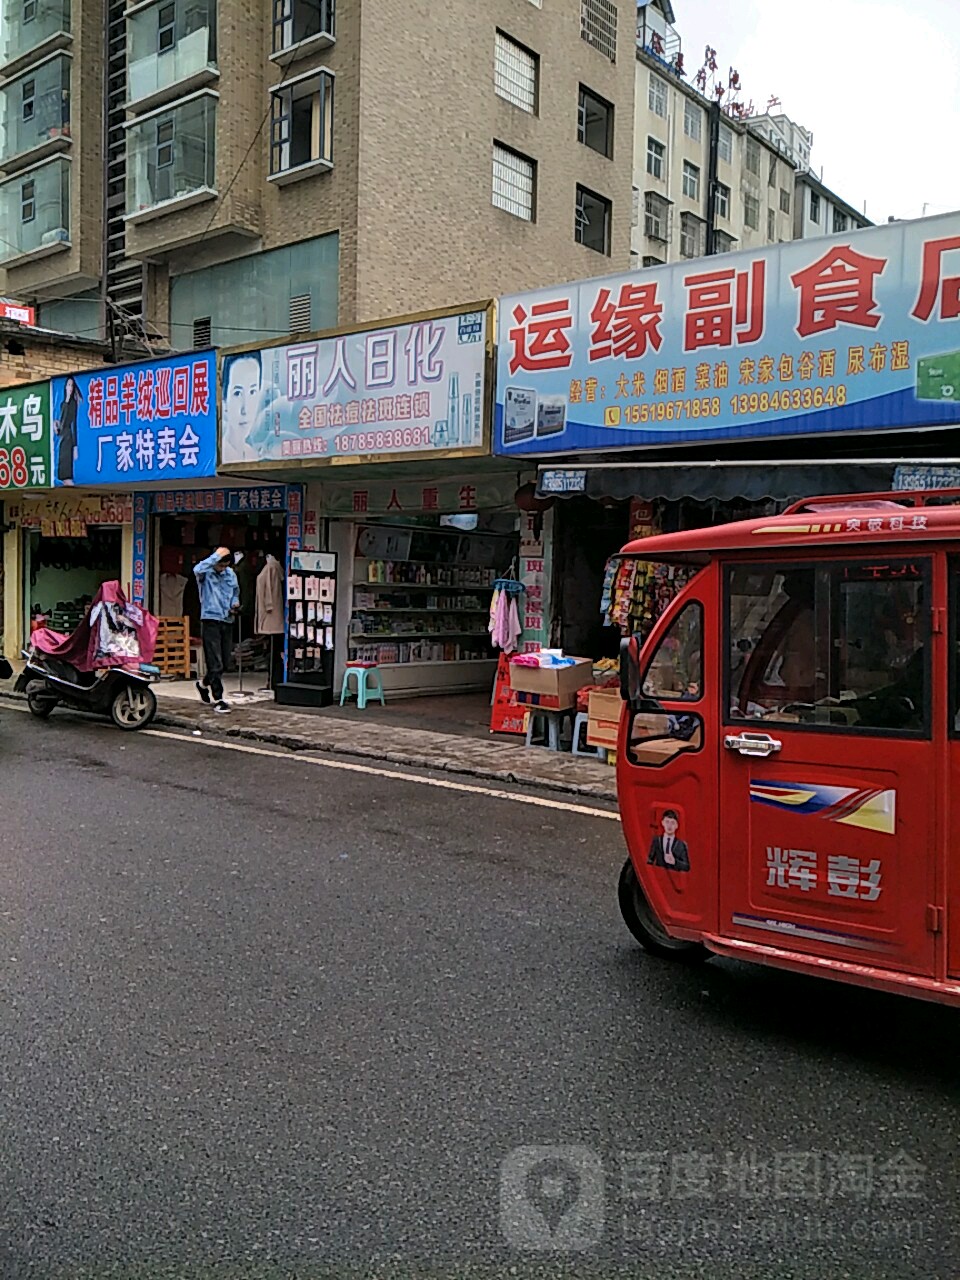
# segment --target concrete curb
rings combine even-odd
[[[474,764],[461,758],[438,758],[409,751],[386,751],[356,743],[350,744],[320,741],[298,735],[245,726],[229,726],[220,720],[203,724],[202,735],[229,740],[250,741],[283,748],[295,752],[311,752],[374,760],[378,763],[452,774],[510,785],[530,787],[612,803],[616,803],[616,785],[613,777],[610,786],[598,783],[577,783],[560,779],[539,776],[536,772],[516,769],[500,769]],[[154,721],[155,726],[193,731],[198,728],[196,719],[161,710]],[[0,690],[0,700],[21,703],[25,701],[25,695]],[[451,742],[460,741],[451,735]]]

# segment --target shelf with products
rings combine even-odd
[[[353,613],[386,611],[407,612],[481,613],[489,610],[489,602],[475,592],[453,592],[435,589],[429,594],[387,593],[380,594],[379,590],[355,591],[353,606]]]
[[[497,575],[495,569],[489,566],[466,564],[442,564],[431,562],[400,560],[359,559],[356,564],[360,566],[366,565],[366,577],[355,569],[354,586],[395,586],[447,588],[465,590],[491,589]]]
[[[350,660],[375,662],[380,666],[405,666],[413,664],[443,664],[455,662],[495,662],[485,637],[463,635],[455,640],[445,636],[414,637],[404,636],[392,640],[381,636],[369,637],[354,637],[349,644]]]
[[[476,638],[485,637],[488,632],[474,629],[455,629],[440,631],[380,631],[350,634],[349,641],[351,645],[359,642],[400,639],[412,641],[417,640],[427,640],[466,637]]]

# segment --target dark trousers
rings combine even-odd
[[[209,688],[215,701],[221,701],[223,697],[223,689],[222,676],[228,665],[233,645],[233,622],[203,619],[201,623],[201,633],[206,669],[206,673],[202,683]]]

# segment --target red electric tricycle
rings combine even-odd
[[[651,952],[689,963],[717,954],[960,1005],[960,490],[816,498],[796,504],[782,515],[635,541],[621,554],[667,566],[699,566],[641,645],[637,637],[624,642],[621,663],[622,712],[617,763],[619,802],[629,855],[618,886],[621,911],[633,935]]]

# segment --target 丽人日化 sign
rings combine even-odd
[[[242,348],[221,356],[221,464],[356,461],[368,456],[473,455],[488,450],[485,410],[486,364],[488,349],[488,308],[449,314],[439,314],[330,337],[306,337],[298,341],[257,349]]]
[[[868,430],[960,423],[960,213],[701,259],[507,297],[499,302],[495,453],[533,454]]]

